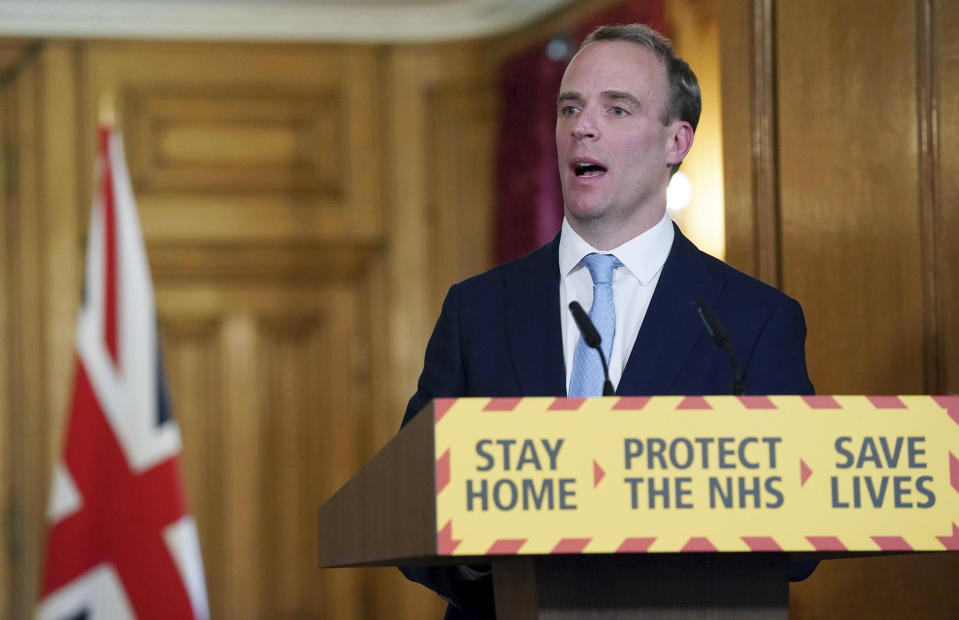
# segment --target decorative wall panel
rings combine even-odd
[[[370,240],[383,234],[385,222],[380,183],[382,163],[377,59],[374,49],[357,46],[306,48],[302,46],[98,43],[84,49],[82,67],[88,119],[96,119],[98,102],[112,101],[124,133],[134,185],[148,242],[189,241],[227,243],[238,240],[289,241],[332,240],[345,236]]]

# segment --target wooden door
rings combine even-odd
[[[727,228],[727,256],[734,264],[781,287],[802,302],[808,325],[807,354],[811,378],[820,393],[910,394],[915,393],[954,393],[959,389],[956,262],[959,153],[959,48],[954,35],[959,29],[959,10],[955,3],[928,1],[776,2],[772,0],[747,0],[721,4]],[[952,617],[959,611],[959,563],[954,555],[940,554],[826,561],[807,582],[793,585],[791,610],[794,617]]]

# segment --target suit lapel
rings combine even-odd
[[[724,282],[715,280],[706,269],[700,252],[680,231],[674,224],[675,238],[617,389],[617,395],[654,395],[667,393],[704,329],[694,305],[700,297],[715,305]]]
[[[546,395],[565,396],[565,370],[563,361],[562,338],[559,310],[559,279],[558,256],[559,234],[550,243],[518,262],[516,268],[506,273],[506,323],[511,351],[521,394],[528,396]]]

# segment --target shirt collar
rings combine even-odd
[[[623,264],[640,282],[643,286],[647,285],[663,266],[670,251],[675,233],[668,213],[664,213],[663,218],[651,228],[623,244],[607,252],[615,255]],[[565,278],[579,265],[582,258],[590,253],[603,253],[593,247],[572,229],[564,217],[559,244],[559,265],[561,277]]]

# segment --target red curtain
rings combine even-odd
[[[660,32],[664,32],[663,0],[629,0],[592,17],[566,33],[557,33],[557,37],[568,42],[570,52],[567,56],[554,61],[547,52],[548,39],[533,45],[506,59],[500,67],[499,77],[503,113],[497,146],[496,183],[497,196],[495,257],[497,262],[504,262],[522,255],[546,243],[557,233],[563,218],[563,202],[557,170],[557,158],[555,142],[555,100],[568,59],[588,34],[599,25],[623,23],[646,23]]]

